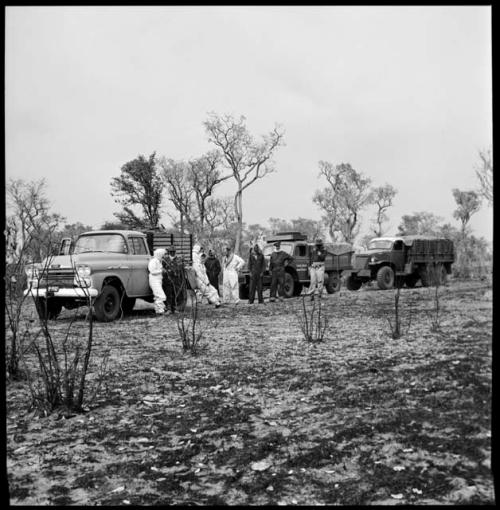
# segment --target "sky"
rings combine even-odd
[[[244,115],[250,132],[258,139],[279,124],[285,130],[284,145],[274,154],[275,172],[250,186],[243,197],[244,222],[266,224],[269,217],[320,219],[321,213],[312,200],[315,191],[327,185],[319,175],[318,162],[348,163],[378,186],[389,183],[398,190],[386,232],[394,235],[403,215],[427,210],[458,227],[451,188],[470,190],[479,188],[474,169],[479,162],[478,152],[492,145],[492,91],[491,6],[143,6],[22,6],[5,10],[5,129],[6,179],[45,180],[52,211],[64,215],[69,223],[79,222],[97,228],[121,209],[111,195],[110,179],[119,176],[122,165],[140,155],[152,154],[185,161],[211,150],[203,124],[209,113]],[[492,240],[493,211],[485,203],[469,222],[475,234]],[[218,196],[231,196],[236,189],[233,179],[219,187]],[[361,215],[365,231],[376,210],[368,207]]]

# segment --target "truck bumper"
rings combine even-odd
[[[29,295],[34,298],[43,298],[47,297],[54,298],[63,298],[84,299],[90,297],[94,298],[99,294],[98,290],[94,288],[59,288],[56,290],[49,290],[50,288],[29,288],[24,291],[24,297]]]
[[[371,279],[371,270],[369,269],[363,269],[359,270],[345,270],[342,272],[342,276],[347,277],[351,276],[364,279]]]

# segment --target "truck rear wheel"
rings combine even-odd
[[[385,290],[392,289],[394,285],[395,275],[394,277],[394,272],[390,266],[384,266],[379,269],[377,273],[377,278],[376,276],[378,286],[381,290]]]
[[[119,316],[121,311],[120,302],[121,301],[119,292],[113,285],[105,285],[102,289],[101,293],[94,303],[94,308],[97,319],[103,322],[110,322],[115,320]]]
[[[328,273],[328,277],[325,283],[325,286],[328,294],[332,294],[336,292],[339,292],[341,287],[341,280],[338,273],[334,272]]]
[[[288,298],[292,298],[294,294],[295,282],[293,277],[290,273],[286,272],[285,275],[284,279],[283,292],[285,297]]]
[[[37,312],[41,320],[47,320],[56,319],[60,313],[62,309],[62,303],[56,299],[36,298],[35,300],[35,304]]]
[[[354,276],[352,275],[347,278],[346,282],[346,286],[348,290],[355,291],[359,290],[363,282]]]

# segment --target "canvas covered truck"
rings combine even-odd
[[[371,281],[376,281],[379,288],[383,290],[392,288],[396,285],[414,288],[419,279],[424,287],[437,283],[444,284],[451,273],[451,266],[455,259],[453,242],[448,239],[429,236],[415,236],[387,237],[374,238],[369,242],[367,251],[354,254],[352,258],[352,269],[345,272],[346,285],[349,290],[358,290],[362,284]]]
[[[270,256],[274,248],[273,243],[277,241],[281,243],[280,249],[292,256],[293,260],[285,269],[285,276],[284,293],[287,298],[300,295],[304,287],[308,287],[310,283],[309,264],[311,250],[315,249],[315,244],[308,241],[307,236],[299,232],[282,232],[266,239],[266,244],[263,249],[263,253],[266,260],[266,270],[263,276],[263,290],[271,287],[271,275],[269,269]],[[350,246],[345,245],[341,246],[325,243],[327,254],[325,261],[325,288],[329,294],[340,291],[341,281],[341,275],[344,270],[351,268],[351,256],[354,251]],[[239,290],[241,299],[248,299],[250,276],[247,266],[249,260],[247,255],[245,265],[239,275]]]
[[[27,266],[25,270],[28,278],[28,286],[24,293],[33,297],[39,315],[43,318],[56,318],[63,308],[71,309],[92,304],[98,321],[111,321],[132,310],[138,297],[152,303],[153,297],[149,284],[148,264],[154,249],[175,244],[178,256],[182,257],[185,267],[191,265],[192,234],[175,234],[158,231],[102,230],[82,233],[75,241],[68,238],[62,240],[58,254],[49,257],[40,263]]]

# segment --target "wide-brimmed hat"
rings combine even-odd
[[[171,245],[167,247],[167,251],[170,252],[174,252],[176,251],[176,247],[173,245]]]
[[[315,242],[316,245],[323,245],[323,240],[321,239],[317,239]]]
[[[273,243],[274,246],[279,247],[280,247],[280,243],[281,245],[280,241],[277,241]]]

